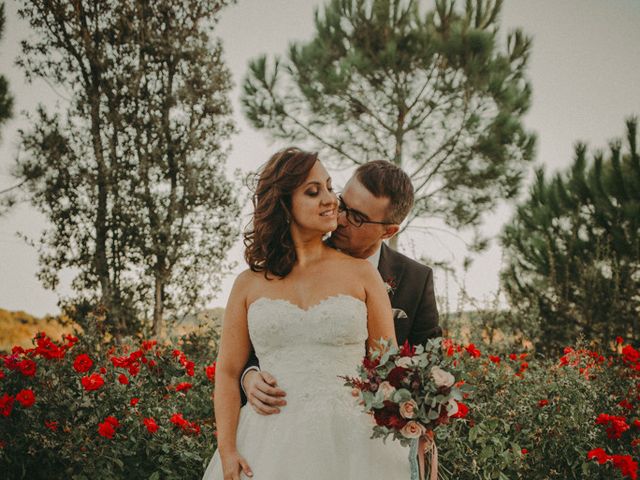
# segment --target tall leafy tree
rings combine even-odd
[[[436,0],[434,9],[425,11],[424,3],[413,0],[331,0],[315,16],[315,31],[311,41],[291,44],[286,59],[259,57],[250,63],[242,100],[246,115],[252,124],[275,139],[306,143],[323,151],[323,158],[342,166],[353,166],[375,159],[385,159],[398,165],[410,174],[416,191],[416,203],[407,223],[421,217],[440,218],[452,227],[478,227],[482,213],[492,208],[500,198],[510,198],[516,193],[534,148],[534,136],[523,128],[522,119],[530,104],[531,90],[526,74],[531,41],[519,29],[500,39],[499,24],[501,0],[468,0],[461,9],[451,0]]]
[[[70,268],[78,272],[72,284],[78,295],[71,303],[75,308],[101,304],[105,313],[105,325],[116,334],[132,333],[151,323],[154,334],[161,333],[166,312],[183,315],[198,307],[214,289],[224,268],[226,251],[235,237],[239,204],[225,173],[226,141],[233,129],[228,98],[231,79],[222,59],[222,46],[210,40],[210,29],[227,1],[186,0],[149,2],[109,0],[99,2],[81,1],[30,0],[23,2],[18,14],[29,21],[37,36],[25,43],[19,62],[29,77],[41,77],[65,90],[71,102],[62,114],[51,114],[41,107],[32,120],[33,129],[22,132],[23,147],[29,155],[18,163],[18,175],[26,180],[33,204],[47,216],[52,226],[40,238],[41,278],[46,286],[56,288],[61,268]]]
[[[589,160],[586,144],[576,144],[574,163],[569,170],[549,179],[540,168],[528,197],[518,208],[515,217],[505,228],[502,238],[508,263],[502,274],[503,283],[514,307],[522,312],[536,312],[542,331],[539,346],[543,349],[558,348],[575,341],[580,334],[595,342],[612,342],[619,335],[631,340],[639,338],[640,290],[640,159],[637,148],[637,119],[628,119],[625,150],[621,141],[610,142],[608,156],[599,150]]]

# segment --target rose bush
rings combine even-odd
[[[86,479],[199,479],[216,446],[212,402],[217,336],[213,330],[207,330],[161,345],[155,342],[130,339],[116,345],[101,342],[97,334],[69,335],[57,343],[42,334],[35,336],[33,349],[15,347],[11,353],[0,356],[0,471],[4,479],[48,479],[57,478]]]
[[[99,341],[100,336],[91,332],[54,341],[38,334],[31,349],[14,348],[11,353],[0,356],[0,471],[5,479],[70,479],[199,479],[216,446],[212,404],[217,334],[211,329],[163,344],[133,338],[116,345]],[[443,354],[456,358],[465,382],[473,387],[470,395],[457,403],[455,417],[461,420],[436,431],[440,457],[440,470],[442,480],[501,479],[636,479],[640,442],[640,353],[632,346],[619,342],[615,352],[605,356],[582,347],[568,348],[560,358],[537,357],[531,352],[488,351],[483,343],[458,345],[445,339]],[[431,372],[435,381],[447,386],[453,380],[437,370]],[[390,397],[397,387],[388,382],[379,386]],[[402,406],[404,416],[411,419],[414,406],[408,403]],[[415,425],[409,421],[407,435]]]
[[[445,355],[455,356],[462,367],[464,380],[475,388],[465,402],[464,421],[454,423],[451,428],[437,431],[441,460],[442,479],[528,479],[637,479],[637,464],[640,442],[640,355],[631,345],[618,345],[616,353],[606,357],[585,348],[567,348],[560,358],[533,358],[530,352],[514,352],[501,356],[490,355],[473,345],[461,346],[448,340]]]

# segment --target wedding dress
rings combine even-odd
[[[281,407],[280,413],[267,416],[258,415],[249,404],[241,408],[237,432],[237,449],[253,470],[253,480],[385,480],[410,478],[409,449],[390,439],[384,444],[381,438],[371,439],[373,420],[363,412],[339,375],[354,375],[365,353],[365,341],[367,337],[367,313],[365,303],[355,297],[341,294],[329,297],[306,310],[286,300],[261,297],[250,305],[247,318],[250,337],[263,370],[270,372],[278,380],[278,386],[286,392],[287,405]],[[203,480],[223,480],[220,458],[216,451],[206,470]]]

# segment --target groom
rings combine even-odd
[[[412,183],[407,174],[390,162],[380,160],[366,163],[360,166],[346,185],[340,197],[338,227],[332,234],[328,242],[338,249],[355,257],[369,260],[379,271],[388,291],[393,310],[396,336],[399,346],[407,340],[411,345],[424,344],[429,338],[441,337],[442,331],[438,324],[438,313],[434,295],[433,274],[431,269],[387,247],[382,241],[394,236],[413,205],[414,195]],[[279,407],[285,405],[285,392],[278,388],[276,379],[266,371],[260,371],[257,357],[252,353],[241,379],[242,389],[253,408],[259,413],[265,415],[279,412]]]

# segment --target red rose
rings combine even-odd
[[[110,416],[109,416],[105,418],[105,422],[109,423],[114,426],[112,427],[117,427],[120,425],[119,422],[116,417]]]
[[[401,416],[399,410],[399,406],[393,402],[389,401],[384,401],[384,408],[374,411],[374,419],[378,425],[399,430],[405,426],[408,421]]]
[[[624,363],[636,363],[640,361],[640,353],[636,350],[630,345],[626,345],[622,350],[623,358]]]
[[[595,423],[601,425],[605,425],[608,438],[613,439],[617,439],[621,438],[623,432],[630,429],[630,427],[626,422],[626,418],[619,416],[614,416],[606,414],[600,414],[597,418]]]
[[[640,430],[640,420],[636,419],[633,422],[634,427],[639,428]]]
[[[407,374],[408,370],[405,368],[399,366],[395,366],[388,374],[387,378],[390,384],[396,388],[401,388],[401,384]]]
[[[104,380],[100,374],[95,373],[88,376],[82,377],[81,382],[85,390],[89,391],[93,391],[98,389],[104,385]]]
[[[125,385],[129,384],[129,380],[127,376],[123,374],[121,374],[118,376],[118,380],[121,384]]]
[[[476,348],[476,346],[472,343],[465,347],[465,349],[469,354],[472,358],[477,358],[481,356],[481,352]]]
[[[5,374],[3,370],[1,368],[0,371],[0,380],[4,378],[5,378]]]
[[[8,417],[11,413],[14,401],[14,397],[5,393],[0,399],[0,412],[3,416]]]
[[[195,363],[192,361],[186,361],[184,367],[185,365],[186,374],[191,377],[194,376],[195,370]]]
[[[187,423],[187,421],[186,421],[181,413],[174,413],[170,419],[170,422],[177,426],[181,427]]]
[[[155,433],[159,428],[156,422],[153,418],[144,418],[143,423],[147,429],[150,433]]]
[[[59,425],[57,421],[53,421],[45,420],[44,423],[46,427],[47,428],[54,432],[57,431]]]
[[[15,398],[23,407],[28,408],[32,406],[35,402],[35,397],[34,392],[30,389],[24,389],[16,394]]]
[[[48,359],[52,359],[63,358],[66,352],[66,349],[55,344],[48,338],[44,332],[41,332],[36,335],[36,342],[37,346],[35,350],[36,353],[44,358]]]
[[[115,433],[115,427],[109,422],[104,421],[106,422],[100,423],[99,422],[98,428],[98,434],[105,438],[112,439]]]
[[[155,367],[157,364],[158,363],[154,360],[150,360],[148,365],[150,366],[148,367]]]
[[[128,357],[118,357],[114,356],[110,358],[110,359],[114,367],[119,368],[128,368],[130,362]]]
[[[587,454],[587,459],[590,460],[595,459],[597,460],[599,464],[603,464],[607,462],[610,458],[610,457],[605,451],[603,448],[597,448],[590,450]]]
[[[543,407],[549,404],[549,401],[545,399],[538,401],[538,406],[541,407]]]
[[[622,337],[621,336],[617,336],[616,339],[616,344],[622,344],[624,341]]]
[[[633,408],[633,404],[626,399],[624,399],[617,404],[620,406],[628,410],[632,410]]]
[[[520,367],[517,373],[516,372],[516,376],[522,376],[522,374],[529,366],[528,362],[521,362]]]
[[[199,434],[201,430],[199,425],[197,423],[186,420],[181,413],[176,413],[170,418],[170,422],[177,426],[181,428],[184,432],[189,433]]]
[[[73,364],[73,368],[79,373],[85,373],[90,370],[93,365],[93,362],[90,357],[86,354],[79,354],[75,359]]]
[[[17,365],[21,373],[26,376],[34,376],[36,372],[36,363],[33,361],[29,359],[25,359],[17,363]]]
[[[137,361],[135,361],[131,363],[128,369],[130,375],[135,376],[139,373],[140,369],[139,364]]]
[[[615,468],[619,469],[623,477],[629,477],[633,480],[637,480],[638,463],[634,461],[630,455],[612,455],[610,458]]]
[[[456,402],[458,406],[458,410],[455,414],[450,417],[454,418],[465,418],[468,414],[468,410],[469,412],[468,406],[461,402]]]
[[[500,364],[501,360],[502,359],[498,356],[489,355],[489,357],[490,361],[496,364]]]
[[[182,382],[175,386],[176,391],[182,391],[186,392],[190,389],[191,389],[193,385],[190,383],[186,382]]]
[[[152,340],[150,341],[143,341],[142,343],[142,347],[143,349],[148,351],[149,350],[158,343],[157,342],[156,340]]]
[[[137,405],[139,401],[139,398],[135,397],[134,397],[130,399],[130,404],[132,407]]]
[[[105,367],[101,367],[100,369],[100,373],[102,374],[106,374],[107,373],[107,369]]]
[[[509,358],[514,361],[517,360],[517,355],[515,353],[511,353],[510,355],[509,353]]]
[[[212,365],[205,367],[205,370],[207,378],[212,382],[216,381],[215,380],[216,365],[215,361]]]
[[[529,452],[526,448],[522,448],[521,450],[521,454],[524,455],[528,454]]]

